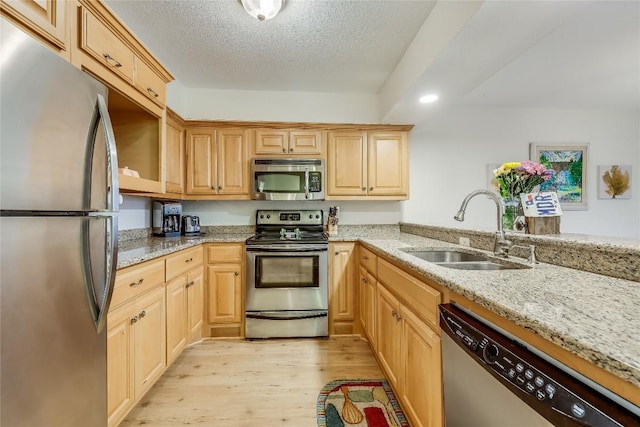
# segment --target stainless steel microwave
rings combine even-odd
[[[257,200],[324,200],[325,164],[323,159],[276,159],[254,158],[251,165],[252,187],[252,199]]]

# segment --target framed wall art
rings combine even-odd
[[[557,193],[562,210],[587,210],[586,177],[589,143],[579,144],[558,144],[530,143],[530,159],[541,164],[555,172],[551,179],[540,186],[540,191],[553,191]]]
[[[632,167],[629,165],[599,165],[597,169],[598,171],[598,199],[631,199],[631,173]]]

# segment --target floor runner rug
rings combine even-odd
[[[386,380],[353,380],[345,379],[333,381],[325,385],[320,392],[317,401],[317,421],[318,427],[351,427],[355,426],[370,427],[410,427],[389,385]]]

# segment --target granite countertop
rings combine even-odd
[[[640,333],[640,283],[543,263],[537,264],[532,268],[494,271],[470,271],[450,269],[427,262],[401,251],[407,248],[424,248],[463,247],[455,244],[404,233],[398,233],[390,238],[358,238],[361,242],[379,251],[400,265],[404,266],[481,305],[493,312],[513,322],[625,380],[640,387],[640,347],[636,339]]]
[[[533,268],[492,271],[470,271],[450,269],[424,261],[403,251],[408,248],[465,248],[453,243],[401,232],[398,226],[357,226],[341,227],[338,234],[329,236],[330,241],[359,241],[375,249],[396,263],[461,295],[625,380],[640,387],[640,347],[635,339],[640,333],[640,283],[632,281],[544,263],[536,264]],[[229,233],[221,231],[194,238],[177,237],[173,238],[146,237],[119,242],[118,268],[122,268],[204,243],[242,243],[253,234],[247,230]],[[524,260],[512,256],[511,260],[525,264]],[[620,242],[604,242],[615,248]],[[491,256],[491,252],[473,249]]]

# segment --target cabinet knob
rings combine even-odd
[[[368,260],[368,258],[366,255],[361,258],[364,260]]]
[[[364,283],[368,283],[368,280],[366,278],[362,278],[362,282]]]
[[[186,287],[188,288],[194,285],[195,283],[195,281],[191,281],[187,283]]]
[[[213,190],[216,190],[216,186],[211,186],[212,191]]]
[[[282,148],[282,152],[286,152],[286,148]]]
[[[137,322],[138,320],[138,316],[134,316],[131,320],[132,325],[133,324]]]
[[[235,272],[234,274],[235,276],[239,276],[240,273],[239,272]]]
[[[339,252],[335,251],[337,252],[334,252],[334,255],[339,255]]]
[[[362,187],[362,191],[366,191],[366,187]]]
[[[222,186],[218,186],[218,190],[222,190],[224,188]]]
[[[375,187],[369,187],[369,191],[372,191],[374,188]]]
[[[293,152],[295,150],[292,148],[290,148],[290,152]]]
[[[186,263],[192,262],[193,260],[193,258],[188,258],[190,259],[186,259],[185,262]]]
[[[140,314],[139,313],[140,318],[144,318],[146,315],[146,311],[143,310]]]
[[[143,283],[144,279],[145,278],[141,278],[138,282],[134,282],[130,283],[129,287],[135,287],[139,286]]]

